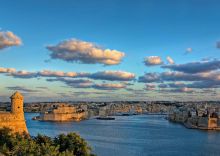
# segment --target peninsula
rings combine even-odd
[[[168,116],[168,120],[179,123],[183,124],[185,127],[193,129],[210,130],[220,130],[220,119],[219,106],[207,106],[207,104],[199,107],[197,106],[195,107],[185,106],[178,108],[172,110]]]

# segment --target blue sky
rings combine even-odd
[[[192,92],[196,98],[201,96],[200,90],[210,89],[215,92],[215,97],[207,96],[212,99],[219,99],[216,93],[218,90],[218,83],[212,88],[190,88],[190,86],[184,86],[183,93],[177,91],[182,89],[169,87],[163,92],[156,86],[161,83],[182,83],[187,84],[192,82],[181,80],[177,80],[170,82],[164,80],[151,82],[145,81],[140,83],[138,78],[149,72],[160,73],[170,70],[174,72],[172,68],[166,69],[160,67],[168,64],[165,57],[169,56],[175,61],[175,65],[193,62],[202,63],[202,59],[209,58],[210,63],[214,59],[219,59],[220,49],[216,46],[220,38],[220,15],[219,8],[220,2],[216,0],[187,0],[183,1],[171,0],[93,0],[94,1],[84,0],[79,1],[73,0],[57,0],[51,1],[47,0],[31,1],[30,0],[12,1],[2,0],[0,8],[0,24],[1,32],[5,32],[9,31],[21,39],[22,44],[16,46],[11,46],[0,49],[0,67],[5,68],[15,68],[16,71],[23,70],[31,72],[38,72],[44,70],[70,72],[77,72],[96,73],[102,71],[121,71],[135,74],[135,78],[127,81],[109,81],[108,78],[98,79],[87,77],[76,77],[70,79],[90,80],[97,85],[104,84],[117,84],[132,83],[122,88],[107,88],[99,89],[90,86],[86,88],[77,87],[73,85],[68,85],[65,80],[47,81],[48,77],[37,76],[34,78],[25,78],[11,76],[11,73],[4,73],[0,74],[1,83],[0,88],[0,95],[3,101],[16,89],[24,93],[26,99],[30,101],[43,100],[79,100],[83,99],[94,100],[118,100],[122,99],[137,100],[184,100],[188,99],[197,100],[190,96]],[[62,59],[54,59],[49,55],[55,51],[48,50],[47,46],[56,46],[64,41],[69,41],[72,39],[94,44],[103,49],[107,49],[116,50],[125,54],[118,64],[112,65],[108,65],[99,62],[93,63],[86,63],[81,60],[69,62]],[[164,64],[147,66],[144,62],[145,57],[158,56],[163,60]],[[192,48],[191,52],[184,54],[187,48]],[[156,85],[150,89],[146,89],[146,85]],[[185,95],[178,99],[180,94]],[[164,99],[164,94],[169,97]],[[218,68],[214,71],[218,74]],[[46,89],[38,89],[43,86]],[[189,91],[184,92],[189,87]],[[132,98],[135,94],[139,95]],[[58,77],[52,77],[54,80]],[[79,92],[83,93],[78,96]]]

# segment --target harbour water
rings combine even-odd
[[[171,123],[163,118],[165,117],[161,115],[146,115],[124,116],[116,116],[116,120],[100,120],[92,119],[79,122],[66,122],[62,123],[56,122],[42,122],[30,119],[39,114],[33,113],[26,113],[25,115],[28,129],[31,135],[35,136],[39,133],[53,137],[61,133],[74,132],[78,133],[89,143],[93,150],[93,152],[99,156],[163,156],[173,156],[177,155],[182,156],[212,156],[220,155],[220,132],[212,131],[204,131],[192,129],[187,129],[179,124]]]

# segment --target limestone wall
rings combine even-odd
[[[76,111],[76,109],[71,107],[62,107],[60,108],[59,106],[58,108],[53,110],[54,113],[75,113]]]
[[[210,128],[214,128],[218,127],[218,119],[216,118],[200,117],[198,121],[198,127]]]
[[[218,119],[216,118],[210,118],[209,121],[208,125],[209,123],[208,127],[209,125],[209,128],[214,128],[218,127]]]
[[[80,121],[82,119],[86,118],[86,116],[85,112],[77,112],[76,108],[72,106],[69,106],[61,105],[49,112],[45,112],[40,114],[40,120],[49,121]]]
[[[13,132],[23,133],[24,132],[28,133],[28,132],[25,121],[23,109],[23,96],[19,93],[17,92],[13,94],[11,98],[12,100],[12,108],[13,108],[11,112],[1,112],[0,115],[0,128],[7,127],[11,129],[12,129]]]
[[[13,132],[23,133],[24,132],[28,133],[27,127],[26,126],[25,121],[17,120],[19,121],[8,120],[7,121],[3,121],[3,123],[1,120],[0,127],[1,128],[6,127],[12,129]]]
[[[85,113],[83,112],[81,113],[55,113],[57,114],[53,113],[43,113],[40,115],[40,119],[46,121],[79,121],[84,118],[85,118]]]

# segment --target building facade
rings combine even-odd
[[[39,117],[38,120],[47,121],[79,121],[86,118],[86,114],[84,110],[79,110],[75,107],[70,105],[62,104],[60,104],[50,111],[42,112]]]

